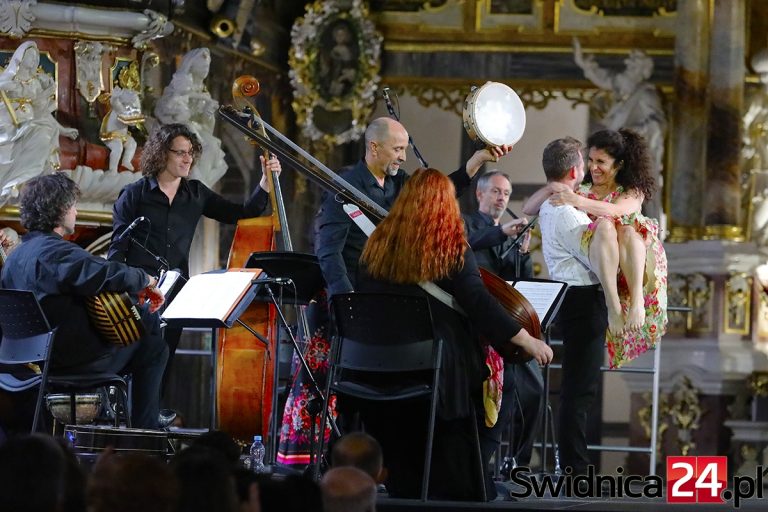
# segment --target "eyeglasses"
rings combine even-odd
[[[195,157],[195,153],[194,149],[192,149],[188,151],[175,149],[169,149],[169,151],[173,153],[179,157],[190,156],[188,157],[193,158]]]

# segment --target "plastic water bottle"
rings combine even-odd
[[[262,441],[262,437],[259,435],[255,435],[254,438],[253,443],[250,448],[250,470],[256,473],[262,473],[266,472],[266,467],[264,463],[265,447]]]

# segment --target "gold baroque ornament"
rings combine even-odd
[[[695,448],[696,444],[693,438],[695,432],[701,427],[699,422],[705,411],[700,405],[699,392],[693,385],[690,379],[685,375],[672,392],[672,404],[670,408],[670,414],[673,424],[677,429],[677,442],[682,455],[687,455],[692,448]]]
[[[338,145],[357,140],[364,133],[368,119],[371,113],[379,81],[380,59],[382,38],[369,17],[367,6],[360,0],[342,0],[322,1],[318,0],[307,8],[306,14],[295,22],[291,31],[292,45],[289,54],[290,78],[294,93],[293,108],[304,135],[313,141],[320,141],[330,145]]]

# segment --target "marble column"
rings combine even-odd
[[[709,76],[708,93],[710,105],[707,126],[706,181],[702,218],[704,229],[704,238],[735,240],[743,239],[741,220],[740,154],[741,144],[744,79],[744,50],[745,0],[713,0],[713,19],[710,42]]]
[[[705,176],[701,171],[704,167],[706,142],[707,110],[707,93],[710,21],[709,0],[681,0],[678,4],[678,28],[675,41],[675,70],[673,123],[674,128],[670,135],[671,161],[671,187],[669,211],[671,232],[668,241],[683,241],[696,238],[702,214],[702,200],[704,196]]]

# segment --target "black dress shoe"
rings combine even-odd
[[[158,419],[159,428],[162,429],[169,427],[174,421],[177,417],[178,413],[172,409],[160,409]]]

